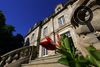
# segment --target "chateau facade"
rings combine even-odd
[[[32,46],[40,46],[38,47],[39,49],[38,54],[39,52],[38,58],[45,58],[52,56],[52,57],[56,55],[56,51],[54,50],[48,50],[43,47],[40,45],[38,44],[42,41],[45,40],[45,36],[49,36],[53,41],[54,42],[56,43],[58,39],[57,40],[57,35],[60,35],[65,34],[70,37],[72,37],[74,45],[84,56],[86,56],[86,52],[87,53],[83,47],[88,47],[86,46],[92,45],[98,49],[100,49],[100,44],[99,46],[100,42],[99,40],[100,34],[100,21],[99,23],[100,17],[99,19],[100,13],[100,7],[97,2],[97,0],[72,0],[65,4],[58,4],[55,9],[53,14],[50,16],[44,19],[44,20],[39,22],[31,28],[30,29],[25,38],[25,45]],[[92,7],[90,8],[92,12],[93,16],[91,20],[92,21],[88,21],[93,25],[90,27],[89,28],[87,24],[83,24],[75,22],[72,18],[75,13],[75,10],[80,6],[83,4],[85,3],[83,2],[87,3],[84,5],[92,5]],[[63,66],[58,64],[58,67],[65,67]],[[55,60],[54,58],[51,60],[49,61],[53,61]],[[35,61],[34,63],[39,63]],[[52,67],[53,67],[56,65],[52,65]],[[81,17],[82,17],[82,15],[78,16]],[[44,61],[44,62],[48,62],[49,60],[48,61]],[[88,13],[89,18],[91,15],[89,17],[89,15]],[[78,18],[80,19],[82,18]]]
[[[55,43],[57,40],[57,34],[59,34],[60,35],[68,32],[68,34],[74,33],[73,32],[73,31],[71,23],[70,24],[71,20],[70,22],[72,11],[73,13],[73,7],[75,6],[70,5],[66,6],[68,5],[58,4],[55,9],[55,11],[54,15],[52,14],[53,15],[49,17],[38,23],[31,28],[30,29],[26,37],[25,38],[25,43],[28,39],[29,41],[29,45],[31,46],[35,45],[33,46],[37,46],[38,37],[40,38],[40,42],[41,41],[45,39],[45,36],[49,36]],[[44,48],[40,45],[39,48],[39,57],[42,57],[46,55],[54,55],[55,53],[55,51],[47,50],[45,48],[45,52],[46,53],[42,52]],[[44,55],[41,54],[45,53],[44,54]]]
[[[56,38],[57,33],[58,34],[62,34],[70,31],[71,29],[70,16],[68,16],[69,12],[71,15],[70,11],[71,13],[71,10],[67,10],[71,8],[71,6],[67,7],[69,8],[67,9],[66,10],[62,4],[60,4],[58,5],[57,6],[55,10],[55,13],[58,14],[54,16],[56,17],[53,17],[47,18],[43,21],[39,23],[41,24],[41,29],[40,26],[40,25],[36,26],[36,28],[34,30],[30,31],[28,35],[25,37],[25,41],[27,41],[28,38],[29,40],[30,45],[29,43],[30,46],[36,45],[35,46],[37,45],[38,36],[40,36],[40,40],[41,42],[44,38],[45,40],[45,36],[49,36],[55,43],[57,39]],[[47,50],[40,45],[39,48],[39,57],[42,57],[48,55],[54,55],[55,53],[55,51]],[[39,33],[40,29],[39,31],[40,28],[41,30],[40,35]],[[63,10],[63,11],[60,10],[64,9]],[[44,52],[41,51],[45,50],[44,51]]]

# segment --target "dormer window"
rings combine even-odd
[[[63,9],[63,5],[62,4],[58,4],[55,9],[55,13],[56,13],[62,10],[60,9]]]
[[[45,18],[44,21],[45,22],[49,19],[47,18]]]
[[[61,7],[58,7],[57,9],[58,13],[61,9]]]

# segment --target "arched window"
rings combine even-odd
[[[31,41],[34,41],[34,32],[31,37]]]
[[[25,43],[25,46],[29,46],[30,45],[30,41],[28,37]]]

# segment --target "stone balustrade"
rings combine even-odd
[[[26,60],[26,58],[28,58],[27,63],[29,60],[29,58],[30,60],[32,55],[33,49],[36,47],[30,46],[26,46],[21,48],[20,48],[12,51],[5,54],[0,57],[0,67],[7,67],[12,63],[16,62],[17,64],[17,61],[23,59],[24,57],[24,59],[23,62],[27,62],[25,61],[24,60]],[[22,63],[22,62],[21,61],[21,63]],[[16,67],[16,66],[15,65],[15,67]]]

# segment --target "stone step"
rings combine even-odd
[[[55,55],[48,56],[39,58],[35,59],[37,60],[33,60],[28,64],[22,64],[22,67],[67,67],[64,65],[62,65],[57,62],[61,55],[57,54]]]
[[[67,66],[57,63],[46,63],[44,64],[22,64],[22,66],[20,67],[65,67]]]
[[[56,55],[47,56],[45,57],[37,58],[36,60],[32,60],[29,64],[32,64],[43,63],[56,62],[57,62],[61,55],[60,54],[56,54]]]

